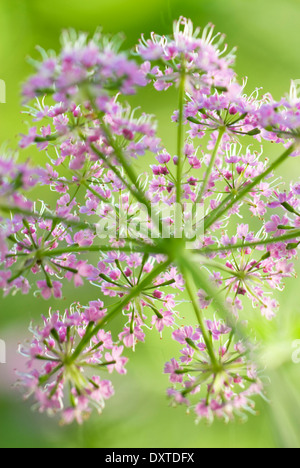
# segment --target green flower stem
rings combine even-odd
[[[164,253],[160,249],[153,247],[145,245],[145,247],[141,246],[142,247],[134,247],[134,249],[129,246],[114,248],[110,246],[105,246],[94,245],[90,246],[83,247],[77,246],[73,246],[59,249],[55,249],[47,251],[42,254],[43,257],[55,257],[70,253],[95,252],[109,252],[115,250],[121,252],[133,252],[131,251],[143,253],[146,251],[150,253],[155,254]]]
[[[49,374],[43,375],[39,378],[39,386],[43,385],[54,375],[60,370],[63,368],[63,364],[60,364],[52,370]]]
[[[152,207],[150,201],[146,197],[143,191],[140,187],[140,184],[134,170],[131,165],[128,161],[126,156],[118,145],[116,145],[113,137],[108,127],[107,127],[103,121],[102,126],[104,130],[108,139],[109,144],[112,146],[118,159],[130,180],[135,188],[134,192],[135,196],[140,203],[146,207],[149,217],[156,225],[159,230],[159,234],[163,233],[162,223],[161,219],[157,220],[156,217],[152,217]]]
[[[264,179],[285,161],[295,149],[295,145],[293,144],[261,174],[258,176],[235,196],[232,197],[230,202],[225,206],[223,202],[216,210],[215,209],[205,222],[204,229],[205,232],[214,224],[231,208],[238,202],[246,196],[254,188]]]
[[[52,281],[49,274],[47,272],[44,265],[42,264],[44,263],[41,263],[41,267],[45,276],[46,280],[47,286],[52,289],[53,288]]]
[[[219,364],[210,338],[209,333],[206,327],[203,315],[198,303],[198,300],[193,280],[189,271],[183,269],[182,271],[184,276],[186,289],[190,298],[201,330],[205,344],[213,366],[217,371],[219,367]]]
[[[121,173],[117,168],[118,167],[114,166],[96,146],[93,142],[90,146],[93,151],[107,166],[118,178],[123,184],[131,193],[136,199],[139,196],[136,191],[125,179]]]
[[[88,223],[85,223],[72,220],[68,220],[64,218],[56,216],[52,214],[44,212],[43,214],[33,212],[29,210],[22,209],[18,207],[14,206],[9,206],[0,204],[0,211],[10,214],[10,213],[19,214],[29,217],[35,218],[39,218],[47,220],[52,220],[55,222],[60,222],[66,225],[76,227],[82,229],[88,229],[95,230],[95,226]]]
[[[55,266],[56,268],[57,266],[56,270],[57,272],[57,268],[60,269],[70,272],[74,274],[77,274],[79,270],[65,266],[60,265],[60,264],[55,262],[51,260],[50,259],[51,264]]]
[[[132,187],[124,178],[116,167],[112,165],[98,149],[94,144],[91,144],[91,148],[97,155],[115,174],[127,188],[130,192],[136,199],[139,202],[146,207],[150,219],[152,219],[154,223],[156,220],[152,215],[152,210],[150,201],[146,197],[140,187],[137,176],[131,166],[128,162],[126,157],[123,153],[121,149],[116,145],[112,135],[109,129],[105,124],[101,118],[102,123],[101,125],[105,132],[109,143],[114,150],[117,158],[121,164],[131,182],[133,185]],[[160,219],[158,225],[160,233],[162,233],[162,224]]]
[[[208,259],[207,257],[203,256],[198,255],[199,261],[199,265],[208,266],[206,267],[216,268],[232,276],[234,273],[231,269],[216,261]],[[194,254],[197,254],[196,250],[195,252],[194,250]]]
[[[102,367],[106,367],[107,366],[116,364],[116,361],[110,361],[104,362],[100,364],[90,364],[85,362],[87,361],[83,361],[78,363],[79,366],[90,367],[95,369],[95,368],[97,369]]]
[[[196,380],[195,384],[187,388],[181,392],[182,396],[184,397],[188,395],[198,387],[206,382],[211,375],[211,372],[208,370],[203,373],[202,378]]]
[[[58,362],[60,362],[59,359],[55,359],[47,356],[37,355],[34,356],[34,358],[43,361]]]
[[[32,259],[28,264],[15,273],[12,277],[8,279],[7,283],[10,284],[21,276],[27,271],[31,269],[34,265],[34,261]]]
[[[133,184],[135,188],[134,190],[126,182],[123,177],[121,179],[122,181],[135,197],[138,201],[146,206],[149,215],[151,218],[151,205],[149,201],[145,196],[142,190],[141,190],[137,175],[132,167],[129,163],[121,148],[117,145],[113,136],[109,128],[104,121],[103,117],[99,116],[101,127],[104,131],[109,144],[113,149],[118,160],[122,166],[132,184]],[[114,166],[110,164],[110,168],[114,171],[118,177],[118,171],[116,172]],[[101,154],[93,144],[91,149],[96,150],[96,154]],[[105,157],[104,162],[108,163]],[[104,156],[101,156],[102,161]]]
[[[103,274],[100,274],[99,277],[110,284],[112,284],[118,287],[118,288],[125,289],[126,289],[125,286],[123,286],[115,282],[110,278],[107,276]]]
[[[185,87],[186,77],[184,67],[181,73],[181,77],[179,87],[179,111],[178,122],[177,145],[177,152],[178,160],[177,167],[176,190],[176,203],[181,204],[182,191],[182,187],[181,183],[182,181],[183,163],[184,165],[183,156],[184,132],[184,107],[185,91]]]
[[[91,252],[111,252],[112,250],[120,252],[130,253],[133,252],[144,253],[145,249],[149,254],[162,254],[163,252],[158,248],[145,245],[145,247],[141,246],[134,247],[128,246],[113,248],[109,246],[96,246],[84,247],[74,246],[58,249],[48,250],[44,252],[39,252],[40,258],[46,258],[50,257],[52,258],[60,256],[64,254],[74,253]],[[16,258],[31,257],[36,254],[33,252],[26,253],[19,253],[6,255],[6,258]]]
[[[27,220],[25,219],[23,219],[23,224],[27,231],[29,237],[31,241],[34,248],[37,249],[37,245],[32,235],[31,230],[31,229]]]
[[[82,184],[97,198],[101,201],[105,203],[106,203],[109,201],[103,197],[95,190],[85,181],[83,181]]]
[[[87,353],[85,353],[83,357],[87,358],[88,356],[92,355],[94,351],[95,351],[99,348],[104,344],[102,340],[101,342],[99,342],[92,347]]]
[[[104,123],[102,118],[102,122],[101,126],[105,133],[109,143],[114,150],[115,154],[117,158],[121,164],[127,175],[132,184],[136,187],[137,193],[137,197],[138,195],[140,201],[146,205],[150,206],[150,204],[141,190],[137,175],[136,175],[134,170],[121,149],[116,143],[110,130],[106,124]],[[150,210],[151,213],[151,207]]]
[[[55,141],[59,138],[59,134],[54,134],[46,137],[43,137],[37,136],[34,141],[37,143],[50,142]]]
[[[188,273],[192,277],[195,285],[198,289],[202,289],[213,302],[213,306],[218,314],[232,330],[244,343],[246,347],[249,340],[245,335],[241,327],[235,319],[231,312],[219,293],[208,280],[206,274],[200,270],[199,265],[201,265],[201,257],[199,260],[196,255],[190,256],[187,253],[183,258],[178,260],[178,266],[185,278]]]
[[[26,253],[19,253],[6,255],[5,259],[6,257],[7,259],[10,258],[26,257],[26,256],[30,255],[30,252]]]
[[[204,180],[202,184],[201,190],[197,198],[194,206],[195,206],[196,209],[196,204],[201,203],[203,197],[205,193],[209,179],[210,176],[215,163],[218,152],[218,150],[222,141],[223,136],[226,130],[226,128],[224,127],[220,127],[218,134],[218,136],[211,158],[208,168],[206,172]]]
[[[169,260],[156,266],[149,274],[124,297],[121,302],[116,305],[107,316],[106,316],[93,328],[89,329],[80,342],[71,357],[71,362],[75,361],[94,336],[110,321],[117,315],[129,304],[131,300],[139,296],[159,275],[166,270],[171,263],[171,261]]]
[[[156,286],[152,286],[145,288],[148,290],[150,290],[159,288],[169,286],[175,283],[175,280],[170,280],[168,281],[163,283]]]

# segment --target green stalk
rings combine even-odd
[[[134,252],[145,252],[145,250],[150,253],[157,254],[162,252],[160,249],[146,245],[143,247],[141,246],[140,248],[136,247],[133,248],[128,246],[122,247],[114,248],[110,246],[105,246],[93,245],[91,246],[82,247],[78,246],[73,246],[59,249],[55,249],[47,251],[42,254],[43,257],[55,257],[60,256],[66,254],[74,253],[91,252],[109,252],[113,250],[121,252],[132,252],[134,249]]]
[[[109,314],[105,317],[92,329],[87,332],[78,345],[70,359],[73,363],[88,344],[93,337],[110,321],[124,309],[130,302],[133,299],[140,295],[144,289],[145,289],[163,272],[167,269],[171,262],[170,260],[156,266],[149,275],[146,276],[138,285],[131,289],[128,295],[125,296],[120,303],[115,306]]]
[[[41,267],[45,276],[46,280],[47,286],[52,289],[53,287],[52,281],[49,274],[47,272],[44,265],[42,264],[44,263],[41,263]]]
[[[143,192],[140,189],[138,178],[135,172],[130,164],[129,164],[127,159],[120,147],[116,144],[112,134],[110,130],[107,125],[103,122],[102,123],[102,128],[103,128],[108,140],[108,142],[112,147],[113,148],[118,159],[125,171],[127,175],[131,182],[136,187],[138,192],[138,196],[143,200],[149,203],[146,199]]]
[[[40,214],[14,206],[7,206],[0,204],[0,211],[7,213],[21,214],[28,217],[39,218],[47,220],[52,220],[55,222],[60,222],[69,226],[73,226],[82,229],[90,229],[95,230],[95,226],[88,223],[86,223],[70,220],[47,213]]]
[[[183,258],[177,260],[179,268],[184,276],[184,280],[186,275],[191,275],[193,279],[195,286],[199,289],[201,289],[212,299],[214,308],[218,314],[226,323],[239,338],[244,342],[246,347],[249,340],[248,339],[240,326],[234,319],[234,318],[229,310],[227,305],[222,298],[217,290],[213,286],[209,281],[204,273],[200,270],[199,265],[202,262],[197,260],[195,257],[190,257],[186,254]]]
[[[215,163],[218,152],[218,150],[222,141],[223,136],[226,130],[226,128],[224,127],[220,127],[219,129],[218,136],[211,158],[208,168],[206,172],[204,180],[202,185],[201,190],[196,200],[195,205],[195,207],[197,203],[201,203],[203,195],[204,195],[206,190],[209,179],[210,176]]]
[[[214,224],[231,208],[238,202],[242,199],[257,185],[278,167],[286,160],[295,149],[295,145],[293,144],[261,174],[258,176],[235,196],[231,200],[224,208],[222,203],[216,210],[215,209],[206,221],[204,229],[205,232]]]
[[[27,271],[33,267],[35,262],[32,259],[31,263],[30,263],[23,268],[16,272],[7,282],[9,284],[10,284],[15,280],[19,278],[21,276]]]
[[[183,163],[184,165],[183,156],[184,130],[184,110],[185,88],[185,80],[186,82],[185,70],[183,69],[181,73],[181,77],[179,87],[179,113],[178,122],[177,145],[177,152],[178,160],[177,167],[176,190],[176,202],[181,205],[182,187],[181,183],[182,181]]]
[[[104,154],[101,153],[95,145],[96,144],[91,144],[90,146],[93,151],[107,166],[118,178],[131,193],[136,199],[137,197],[136,191],[129,185],[129,184],[124,178],[116,166],[115,166],[106,158]]]
[[[207,330],[202,312],[200,309],[194,283],[192,279],[189,271],[183,269],[182,271],[184,275],[186,289],[191,300],[198,322],[200,328],[202,333],[205,344],[213,366],[216,371],[219,369],[219,364],[217,359],[215,353],[209,334],[208,330]]]
[[[150,201],[146,197],[140,188],[137,176],[131,166],[128,162],[126,157],[119,146],[115,144],[114,138],[106,124],[105,124],[101,118],[102,123],[101,125],[105,132],[108,142],[113,149],[118,160],[121,164],[127,175],[134,187],[130,186],[115,167],[107,161],[107,160],[95,146],[96,145],[91,145],[92,150],[100,157],[117,176],[127,188],[136,199],[139,202],[146,207],[150,219],[152,219],[155,223],[155,218],[152,217],[152,210]],[[158,226],[161,234],[162,228],[161,220],[159,220]]]
[[[102,120],[101,125],[106,135],[108,142],[113,149],[118,160],[121,164],[127,175],[129,179],[136,189],[137,190],[131,191],[138,201],[146,206],[149,215],[151,218],[151,205],[149,201],[145,196],[143,192],[141,191],[137,176],[131,165],[128,162],[126,157],[120,147],[116,144],[112,134],[111,134],[110,130],[106,124]]]
[[[109,202],[108,201],[108,200],[103,197],[95,190],[91,187],[90,186],[85,180],[83,183],[83,184],[93,195],[101,201],[105,203]]]

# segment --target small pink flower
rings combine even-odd
[[[129,327],[125,327],[123,331],[119,334],[119,338],[124,344],[127,348],[133,348],[137,341],[139,341],[144,342],[145,338],[145,335],[139,326],[134,327],[132,334]]]
[[[157,315],[154,315],[152,319],[152,325],[155,325],[158,331],[161,332],[163,331],[164,327],[171,327],[174,323],[174,317],[172,312],[167,310],[168,311],[165,311],[161,310],[160,313],[162,317],[158,317]]]
[[[105,358],[107,362],[111,362],[115,361],[114,363],[107,366],[109,373],[112,373],[114,369],[115,370],[120,374],[126,374],[127,372],[125,368],[126,363],[128,362],[128,358],[124,357],[121,356],[123,352],[124,348],[123,346],[115,346],[112,350],[111,354],[106,352],[105,357]]]
[[[63,412],[62,419],[62,424],[66,424],[68,425],[75,421],[80,425],[82,425],[89,415],[91,411],[89,407],[88,406],[88,399],[84,397],[79,397],[78,400],[76,407],[72,408],[68,408]]]
[[[47,285],[47,281],[45,280],[40,280],[42,281],[37,281],[37,285],[41,292],[42,297],[47,300],[51,298],[52,294],[56,299],[61,299],[62,297],[62,285],[59,281],[54,281],[52,284],[52,288]]]
[[[36,127],[32,127],[31,129],[30,127],[29,134],[27,135],[22,135],[22,138],[19,144],[22,149],[24,149],[31,145],[35,140],[37,136],[37,129]]]
[[[201,418],[209,419],[210,413],[209,408],[207,405],[205,400],[204,400],[196,406],[195,411],[198,417],[199,416]]]
[[[80,261],[76,264],[75,269],[77,269],[77,273],[74,274],[74,283],[75,287],[79,287],[83,285],[84,284],[83,279],[84,278],[93,278],[98,276],[97,273],[96,269],[91,265],[89,265],[87,261]]]
[[[178,341],[181,344],[186,344],[186,339],[188,338],[193,341],[196,342],[200,340],[201,336],[199,332],[194,330],[192,326],[187,326],[182,329],[177,330],[173,332],[172,336],[174,340]]]
[[[180,383],[183,381],[183,377],[182,374],[176,372],[177,370],[178,372],[181,368],[179,364],[175,359],[171,359],[171,361],[170,361],[165,364],[164,373],[166,374],[170,374],[170,382],[173,383]]]
[[[87,230],[82,230],[84,231],[80,231],[74,235],[74,242],[80,246],[80,247],[84,247],[91,246],[93,243],[94,237],[95,237],[91,231]]]

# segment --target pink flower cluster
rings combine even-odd
[[[77,288],[90,284],[99,296],[86,307],[74,306],[64,314],[52,312],[42,328],[33,329],[34,341],[20,350],[29,358],[28,373],[20,378],[29,395],[33,393],[41,411],[60,412],[64,422],[83,421],[95,406],[101,413],[105,400],[113,395],[112,384],[98,375],[90,376],[88,369],[124,373],[127,360],[122,354],[124,347],[135,349],[146,337],[146,329],[175,330],[172,337],[184,347],[179,361],[171,360],[164,368],[174,386],[168,393],[176,403],[191,404],[190,398],[196,396],[195,412],[198,418],[231,417],[253,409],[252,396],[262,393],[262,386],[249,353],[247,339],[234,344],[236,336],[232,322],[239,324],[243,309],[249,314],[259,308],[264,320],[273,318],[279,305],[272,292],[283,289],[285,280],[295,275],[294,266],[300,235],[300,184],[294,181],[287,190],[277,172],[278,167],[297,152],[300,101],[296,84],[292,83],[291,94],[278,102],[258,89],[248,97],[233,70],[234,54],[227,54],[223,36],[215,34],[212,26],[195,31],[190,20],[180,18],[171,37],[152,35],[148,41],[142,38],[132,58],[119,50],[117,41],[111,41],[97,33],[91,41],[86,35],[64,34],[62,51],[57,56],[45,54],[35,73],[24,86],[23,93],[26,103],[35,98],[35,104],[23,107],[32,120],[27,134],[21,136],[20,148],[36,146],[40,152],[41,168],[34,169],[9,157],[0,157],[0,287],[5,294],[31,292],[47,300],[64,298],[65,285],[71,283]],[[179,104],[171,119],[178,131],[177,151],[172,154],[157,135],[157,125],[153,117],[130,107],[126,100],[140,88],[152,84],[159,92],[173,85],[179,88]],[[283,154],[278,158],[264,154],[264,140],[283,145]],[[114,340],[108,327],[115,316],[124,318]],[[148,170],[138,174],[135,161],[147,154]],[[227,321],[204,320],[221,310]],[[41,187],[42,201],[27,193],[34,187]],[[178,329],[183,319],[188,325]]]
[[[200,85],[206,88],[215,87],[226,87],[230,82],[234,74],[231,67],[234,62],[234,51],[226,55],[227,45],[224,45],[224,36],[214,33],[214,25],[209,25],[204,29],[200,36],[200,29],[195,30],[191,21],[182,17],[174,25],[173,37],[160,36],[152,32],[151,39],[146,40],[143,36],[137,48],[137,52],[145,61],[143,67],[146,77],[150,77],[154,79],[154,86],[159,91],[166,90],[173,84],[178,82],[184,64],[186,72],[189,76],[190,86],[197,89]]]
[[[32,209],[32,203],[27,200],[22,194],[22,192],[29,191],[33,189],[38,184],[40,177],[42,177],[44,173],[44,169],[30,167],[27,163],[18,163],[12,155],[8,154],[8,155],[0,158],[0,200],[6,202],[7,206],[14,206],[25,209]]]
[[[105,401],[114,395],[114,391],[111,381],[100,377],[99,373],[107,371],[110,375],[114,370],[120,374],[126,374],[125,366],[128,359],[122,356],[123,347],[113,342],[110,332],[106,332],[100,328],[95,336],[75,355],[78,346],[93,324],[98,323],[107,314],[100,301],[94,301],[84,308],[77,304],[62,315],[58,312],[50,312],[49,317],[43,317],[44,323],[42,327],[32,328],[33,337],[32,341],[19,347],[21,354],[28,358],[26,373],[18,373],[19,379],[18,384],[25,388],[27,398],[34,394],[40,412],[46,412],[50,414],[60,413],[63,424],[68,424],[75,420],[81,424],[90,414],[93,407],[101,414],[105,405]]]
[[[286,278],[291,277],[295,275],[293,259],[297,254],[296,245],[293,245],[293,239],[286,242],[279,241],[269,245],[266,252],[259,243],[262,238],[249,231],[249,227],[246,223],[238,225],[236,234],[229,238],[228,234],[223,234],[217,242],[219,246],[228,246],[228,251],[217,252],[211,253],[210,258],[214,259],[218,258],[223,260],[226,264],[222,267],[222,271],[217,271],[217,264],[215,264],[216,269],[211,268],[210,280],[216,288],[221,288],[227,291],[227,301],[236,316],[238,316],[238,312],[244,308],[245,298],[250,300],[254,308],[260,308],[262,315],[269,319],[273,318],[279,305],[277,301],[270,295],[270,291],[276,289],[282,291],[285,285],[284,282]],[[266,231],[270,232],[269,228],[273,221],[266,223]],[[259,244],[253,248],[249,247],[246,243],[255,243]],[[234,251],[230,251],[230,248],[238,245],[242,246]],[[201,307],[205,308],[208,306],[202,300]],[[245,248],[242,247],[244,242],[246,244]]]
[[[216,418],[224,418],[227,422],[236,414],[241,417],[241,409],[254,413],[254,403],[252,399],[254,396],[262,393],[263,387],[255,368],[245,357],[245,347],[240,341],[234,345],[232,341],[232,330],[218,320],[211,321],[209,319],[206,323],[209,331],[210,339],[216,351],[216,362],[212,362],[203,338],[201,329],[188,326],[173,332],[173,339],[184,346],[179,361],[173,359],[165,365],[165,373],[170,375],[170,382],[174,385],[167,392],[175,405],[182,404],[190,406],[192,404],[198,420],[205,419],[211,422]],[[217,371],[218,366],[221,370]]]
[[[145,338],[145,334],[142,330],[145,326],[149,327],[154,326],[161,333],[165,327],[173,327],[177,313],[175,310],[176,304],[174,294],[164,292],[164,289],[171,287],[176,289],[183,284],[182,278],[175,268],[165,272],[161,275],[150,285],[142,291],[138,299],[130,301],[123,312],[127,322],[123,330],[119,335],[125,346],[134,348],[138,341],[144,342]],[[99,285],[104,296],[114,297],[118,297],[122,298],[130,293],[133,287],[137,286],[153,269],[158,259],[151,258],[146,261],[141,254],[132,254],[128,256],[124,253],[109,252],[103,259],[98,266],[100,272],[99,277]],[[147,319],[150,311],[151,315],[151,321],[147,325]]]
[[[25,99],[31,99],[38,95],[53,94],[54,100],[60,103],[67,103],[80,97],[81,88],[88,82],[92,84],[93,91],[105,100],[110,91],[116,92],[120,90],[124,94],[134,94],[136,86],[146,86],[146,81],[142,72],[136,62],[128,59],[125,53],[118,51],[120,45],[115,41],[103,41],[103,37],[97,33],[90,41],[84,33],[75,38],[65,34],[63,38],[63,48],[60,57],[47,57],[42,63],[37,65],[37,71],[24,86],[23,92]]]

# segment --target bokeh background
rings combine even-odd
[[[300,365],[292,362],[292,342],[300,337],[300,289],[298,279],[287,281],[285,292],[280,295],[281,310],[271,325],[259,317],[259,311],[247,310],[249,322],[264,345],[262,349],[266,364],[266,380],[270,402],[259,402],[259,416],[250,417],[246,424],[234,423],[227,426],[219,422],[210,427],[203,423],[196,426],[192,415],[186,415],[183,408],[174,409],[168,406],[165,394],[168,379],[162,374],[163,364],[178,351],[167,337],[162,340],[155,334],[149,335],[146,345],[142,346],[131,357],[127,376],[114,380],[118,395],[109,402],[102,417],[94,417],[83,427],[59,428],[56,423],[32,411],[29,403],[23,403],[17,389],[12,388],[15,368],[24,365],[16,351],[18,343],[27,337],[26,330],[30,321],[38,319],[50,306],[64,308],[75,300],[86,302],[97,297],[98,292],[91,288],[75,290],[70,287],[62,304],[42,302],[32,296],[1,298],[0,337],[7,342],[7,365],[0,365],[0,447],[107,447],[119,448],[132,447],[174,448],[198,447],[300,447]],[[20,84],[32,70],[26,60],[28,56],[37,57],[36,43],[47,49],[58,49],[61,30],[68,28],[93,32],[100,24],[106,34],[122,32],[126,35],[125,47],[133,47],[142,33],[148,34],[153,30],[160,33],[171,33],[172,21],[182,15],[191,17],[196,25],[205,26],[209,21],[215,24],[217,30],[226,33],[229,47],[238,46],[237,71],[241,77],[248,76],[248,90],[261,86],[278,98],[288,91],[291,79],[300,78],[299,60],[300,40],[300,0],[86,0],[8,0],[1,0],[0,5],[0,79],[5,80],[7,87],[7,104],[0,104],[0,144],[17,149],[19,132],[26,131],[26,116],[21,114],[20,97]],[[145,110],[158,116],[160,135],[172,152],[175,145],[175,135],[169,116],[176,106],[175,96],[172,92],[159,94],[148,90],[133,101],[133,105],[142,105]],[[293,158],[279,173],[288,181],[299,177],[299,160]],[[29,157],[40,163],[43,156],[30,149],[22,158]],[[266,147],[266,155],[272,157],[281,150],[270,145]]]

